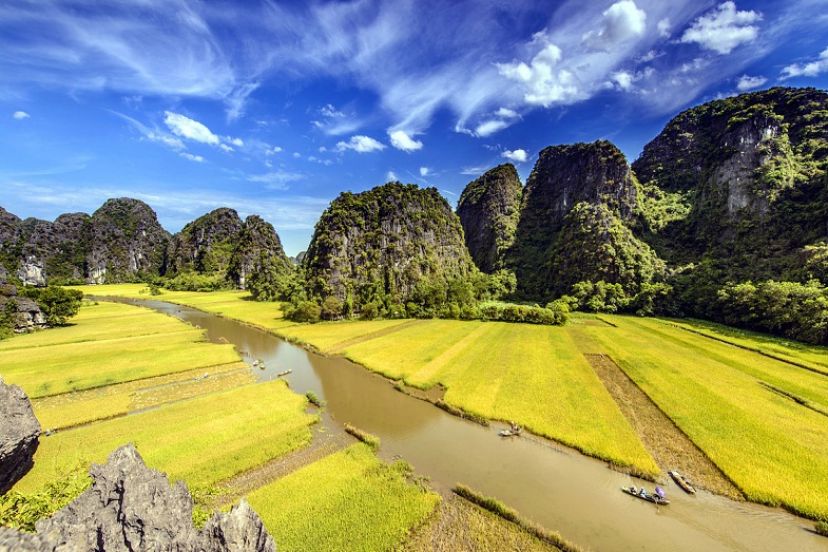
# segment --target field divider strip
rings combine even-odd
[[[324,351],[329,354],[339,354],[348,347],[368,341],[394,333],[406,328],[412,327],[422,323],[422,320],[409,320],[393,326],[344,340],[334,344]]]
[[[828,377],[828,370],[824,371],[809,365],[805,364],[770,353],[758,348],[737,343],[726,338],[712,335],[701,331],[668,321],[656,319],[659,323],[707,338],[767,357],[799,368],[804,369],[824,377]]]

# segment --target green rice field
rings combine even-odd
[[[439,496],[407,481],[407,469],[404,463],[386,464],[379,461],[367,445],[355,444],[344,450],[333,454],[256,490],[248,498],[251,505],[260,515],[282,551],[327,550],[390,550],[406,539],[411,528],[418,526],[433,512],[440,500]]]
[[[828,518],[828,380],[819,371],[828,364],[825,348],[811,347],[702,322],[629,317],[579,315],[565,327],[541,327],[528,325],[437,320],[325,323],[309,326],[271,320],[268,327],[278,335],[347,357],[385,375],[422,388],[442,385],[447,403],[488,418],[510,420],[597,457],[651,473],[659,470],[582,354],[599,353],[610,356],[653,401],[751,500],[784,507],[814,518]],[[227,315],[256,325],[269,306],[273,317],[279,316],[276,304],[253,304],[236,295],[236,306],[223,305]],[[93,292],[140,297],[142,285],[96,287]],[[215,312],[207,293],[191,305]],[[189,299],[171,294],[162,298],[187,303]],[[225,304],[230,299],[227,294],[219,294]]]

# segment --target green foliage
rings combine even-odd
[[[270,263],[253,273],[247,283],[247,288],[256,301],[290,301],[297,302],[307,298],[301,273],[293,268],[286,270],[281,265]]]
[[[5,298],[0,295],[0,339],[5,339],[14,335],[14,330],[17,311],[17,306],[14,298]]]
[[[172,291],[193,291],[200,292],[217,291],[231,287],[230,283],[224,275],[220,273],[208,273],[204,274],[195,272],[183,272],[170,279],[162,279],[156,280],[165,288]],[[149,292],[153,294],[151,287]]]
[[[45,288],[23,288],[22,295],[32,299],[39,305],[49,325],[56,326],[65,324],[68,319],[76,315],[80,309],[83,297],[83,293],[77,290],[67,289],[55,286],[49,286]]]
[[[364,431],[348,423],[345,423],[344,428],[345,431],[360,441],[368,445],[371,449],[376,450],[380,447],[380,438]]]
[[[828,522],[822,521],[815,523],[815,532],[823,536],[828,537]]]
[[[763,331],[814,344],[828,344],[828,289],[816,280],[805,284],[769,280],[755,284],[748,282],[727,285],[718,291],[718,300],[722,321],[727,324]]]
[[[294,304],[288,304],[284,311],[285,318],[296,322],[315,323],[321,320],[322,309],[316,302],[308,300],[304,300]]]
[[[324,407],[324,401],[317,396],[313,391],[308,391],[306,394],[307,400],[312,404],[320,408]]]
[[[329,296],[322,301],[321,310],[321,318],[324,320],[336,320],[342,317],[344,304],[341,300],[334,296]]]
[[[563,325],[566,321],[568,312],[561,309],[556,310],[535,305],[534,306],[495,302],[485,302],[479,308],[479,314],[478,318],[483,320],[533,324],[556,325]]]
[[[0,526],[12,527],[29,532],[34,532],[36,521],[51,515],[68,504],[80,495],[89,485],[91,481],[82,466],[78,465],[58,478],[48,483],[39,491],[28,494],[12,491],[0,497]]]

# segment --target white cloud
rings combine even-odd
[[[251,182],[265,184],[268,189],[277,190],[284,190],[288,188],[288,184],[305,178],[305,174],[280,170],[261,174],[248,176],[247,180]]]
[[[12,115],[12,117],[16,120],[23,120],[29,118],[30,118],[30,116],[27,112],[23,111],[15,111]]]
[[[583,37],[584,42],[597,49],[609,49],[614,47],[619,43],[641,36],[645,32],[647,13],[638,7],[633,0],[622,0],[613,4],[603,12],[603,19],[599,30],[586,32]]]
[[[133,118],[118,112],[109,110],[111,113],[125,120],[133,127],[146,139],[153,142],[159,143],[173,150],[178,151],[187,149],[182,140],[164,131],[157,128],[151,128],[145,125]]]
[[[681,43],[695,43],[705,49],[714,51],[720,54],[728,54],[740,45],[752,42],[758,37],[759,28],[753,24],[762,20],[761,14],[752,10],[738,11],[735,3],[730,0],[721,4],[715,9],[697,18],[689,28],[685,30],[681,38]]]
[[[570,70],[556,68],[562,57],[561,49],[554,44],[546,43],[527,65],[524,61],[498,65],[501,74],[510,79],[523,83],[526,89],[524,100],[529,104],[547,107],[556,103],[569,103],[584,96],[578,87],[579,83],[575,76]],[[547,40],[544,35],[536,35],[536,41],[543,42]]]
[[[736,89],[743,92],[750,90],[760,87],[766,83],[768,79],[762,76],[751,76],[744,74],[738,79],[736,87],[738,88]]]
[[[630,90],[635,79],[634,75],[627,71],[619,71],[612,74],[611,77],[612,81],[622,90],[626,91]]]
[[[517,149],[513,150],[509,150],[502,152],[501,157],[505,158],[514,162],[521,163],[526,162],[528,158],[528,155],[526,151],[522,149]]]
[[[500,107],[495,113],[496,116],[507,119],[516,118],[520,116],[516,111],[504,107]]]
[[[164,121],[173,134],[194,141],[211,145],[218,145],[220,141],[219,137],[210,131],[208,127],[200,122],[180,114],[168,111],[165,111],[165,117]]]
[[[267,156],[271,156],[281,152],[284,150],[279,146],[271,146],[273,147],[268,147],[265,149],[265,153]],[[321,148],[320,151],[322,151]]]
[[[423,166],[419,168],[419,173],[421,177],[425,177],[429,175],[431,171],[429,167],[427,167]]]
[[[242,147],[245,145],[244,144],[243,140],[237,137],[235,138],[227,137],[231,144],[237,147]]]
[[[219,143],[219,148],[228,153],[230,153],[235,151],[232,147],[224,143]]]
[[[415,139],[406,132],[402,130],[395,130],[387,132],[391,143],[391,145],[397,149],[408,152],[420,150],[423,146],[423,142]]]
[[[337,109],[333,104],[327,104],[318,110],[321,120],[315,120],[311,121],[312,125],[326,134],[332,136],[338,136],[350,133],[363,126],[363,121],[355,117]]]
[[[657,30],[660,37],[665,38],[670,37],[671,23],[669,18],[664,18],[659,20],[657,24]]]
[[[500,119],[485,120],[474,129],[474,135],[481,137],[487,137],[510,126],[510,122]]]
[[[483,166],[473,166],[471,167],[464,167],[460,172],[460,174],[470,176],[478,176],[486,172],[489,167]]]
[[[386,175],[386,181],[390,182],[393,181],[398,181],[397,175],[392,171],[389,170]]]
[[[204,157],[186,152],[180,152],[179,155],[184,158],[194,162],[201,163],[205,161]]]
[[[366,153],[383,150],[386,146],[380,142],[370,137],[363,135],[354,135],[347,142],[341,141],[337,143],[337,150],[341,152],[347,150],[352,150],[361,153]]]
[[[801,64],[795,63],[787,66],[782,70],[780,78],[784,80],[790,78],[803,76],[808,77],[814,77],[824,72],[828,72],[828,47],[820,53],[819,59],[807,63]]]

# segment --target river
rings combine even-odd
[[[303,394],[311,390],[326,402],[323,423],[339,431],[346,421],[381,438],[380,456],[387,459],[402,457],[413,465],[418,474],[428,477],[434,489],[445,494],[458,482],[504,501],[524,515],[587,549],[605,551],[828,551],[828,540],[811,532],[813,523],[778,509],[739,502],[701,491],[695,496],[686,495],[671,482],[664,485],[672,504],[659,507],[621,493],[621,486],[652,484],[608,469],[606,464],[554,443],[534,438],[502,439],[495,430],[451,415],[430,404],[400,392],[387,380],[343,358],[322,356],[287,342],[263,330],[191,308],[158,301],[116,299],[123,302],[142,305],[163,312],[205,329],[211,341],[226,340],[235,345],[251,365],[256,358],[264,361],[264,369],[250,367],[260,381],[274,379],[280,371],[293,370],[286,378],[294,391]]]

